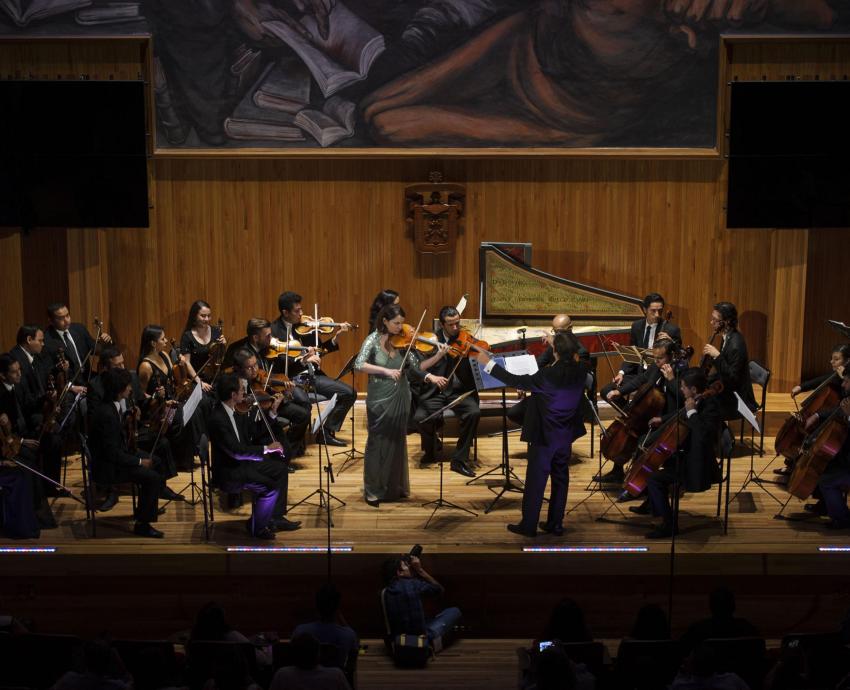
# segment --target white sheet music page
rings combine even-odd
[[[505,363],[504,368],[510,373],[517,375],[533,375],[538,371],[538,367],[536,359],[533,355],[528,354],[509,357],[505,357]]]

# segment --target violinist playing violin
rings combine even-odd
[[[850,434],[846,434],[845,439],[839,451],[831,460],[818,480],[817,489],[824,504],[826,513],[830,520],[829,527],[835,529],[850,529],[850,510],[847,505],[846,493],[850,486]],[[823,408],[815,415],[818,419],[812,426],[811,431],[815,431],[820,423],[824,422],[835,414],[843,418],[844,425],[850,424],[850,368],[843,368],[841,380],[842,399],[839,404],[840,410]],[[811,426],[807,423],[807,429]]]
[[[676,517],[670,505],[670,486],[677,482],[685,491],[700,492],[708,490],[713,482],[719,481],[719,468],[716,457],[715,448],[722,422],[721,407],[716,396],[701,398],[708,386],[705,373],[700,368],[690,368],[680,375],[680,388],[688,434],[678,451],[660,470],[650,474],[647,483],[647,491],[653,516],[662,518],[661,524],[650,531],[646,536],[651,539],[667,538],[678,532]],[[675,410],[661,419],[666,421],[679,412]]]
[[[305,356],[289,359],[288,376],[292,377],[307,370],[309,364],[313,369],[313,383],[316,393],[329,399],[336,394],[337,400],[334,408],[324,423],[324,434],[320,431],[316,434],[315,442],[340,447],[348,446],[345,442],[334,435],[339,431],[356,399],[356,392],[349,384],[329,377],[321,370],[321,357],[315,346],[317,341],[315,331],[305,334],[298,333],[296,328],[304,318],[302,303],[303,296],[291,291],[284,291],[278,298],[279,317],[272,323],[272,334],[279,340],[287,343],[287,339],[294,339],[309,348]],[[351,331],[353,327],[349,322],[341,322],[333,336],[327,340],[318,339],[319,346],[326,354],[340,350],[337,340],[340,334]]]
[[[48,353],[56,364],[60,350],[64,352],[64,357],[67,362],[68,380],[76,379],[75,386],[84,387],[90,375],[91,369],[91,360],[89,355],[94,353],[98,345],[109,344],[113,341],[108,333],[100,332],[97,342],[89,332],[85,325],[72,321],[68,305],[63,302],[55,302],[46,307],[49,325],[45,333],[45,345]],[[73,390],[75,394],[81,391]]]
[[[180,341],[180,351],[188,356],[193,369],[197,372],[201,372],[210,357],[211,348],[216,345],[223,347],[228,343],[222,332],[221,326],[211,324],[212,311],[210,306],[205,300],[196,300],[190,307],[185,328]],[[212,372],[208,366],[201,375],[202,379],[209,383],[212,377],[206,374]]]
[[[480,406],[468,358],[464,353],[460,359],[443,356],[442,347],[437,357],[422,363],[422,368],[435,376],[449,380],[446,385],[423,387],[417,399],[414,420],[419,428],[424,455],[419,463],[426,464],[434,462],[437,449],[437,419],[424,423],[424,419],[468,391],[474,392],[452,409],[460,421],[459,437],[451,459],[451,470],[469,478],[475,476],[469,465],[469,452],[475,436],[480,418]],[[457,343],[461,333],[460,315],[455,307],[445,305],[439,312],[440,329],[435,334],[438,342],[450,346]]]

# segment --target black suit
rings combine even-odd
[[[264,445],[271,442],[267,432],[261,435],[246,415],[235,414],[234,418],[238,432],[238,438],[223,404],[218,404],[209,416],[208,429],[212,446],[212,467],[214,483],[227,492],[235,492],[245,488],[257,495],[252,514],[252,530],[255,534],[268,527],[273,519],[283,518],[286,511],[288,476],[286,465],[278,455],[264,455]]]
[[[572,442],[585,433],[579,409],[586,381],[587,367],[583,364],[559,361],[531,375],[520,376],[509,373],[499,365],[493,367],[491,375],[509,385],[531,392],[521,438],[530,445],[523,500],[521,528],[528,533],[535,533],[547,481],[551,475],[551,487],[547,523],[551,527],[561,527],[566,504],[569,479],[568,468]]]
[[[701,492],[707,490],[713,482],[718,481],[720,471],[716,457],[716,447],[722,423],[721,406],[717,397],[710,397],[698,402],[695,414],[687,417],[685,422],[689,430],[688,436],[682,447],[682,451],[676,455],[660,470],[650,475],[647,484],[647,490],[654,515],[661,516],[666,526],[672,527],[673,516],[669,501],[669,486],[675,482],[679,471],[678,479],[684,489],[690,492]],[[679,412],[675,412],[665,417],[668,419]]]
[[[464,357],[459,363],[445,390],[440,391],[438,387],[421,381],[417,387],[416,409],[414,413],[414,419],[420,432],[422,448],[427,459],[434,459],[436,451],[436,432],[442,420],[437,418],[423,424],[424,419],[468,391],[476,391],[468,358]],[[477,391],[453,408],[453,413],[458,416],[460,423],[459,437],[451,461],[464,465],[468,462],[469,452],[474,440],[480,418],[480,408]],[[446,355],[425,373],[437,376],[449,377],[457,362],[456,359]],[[438,340],[443,343],[449,342],[441,328],[436,334]]]
[[[28,414],[34,412],[36,405],[40,406],[46,391],[48,376],[53,368],[49,358],[43,354],[33,355],[32,364],[25,351],[19,346],[15,346],[8,354],[20,364],[22,376],[21,383],[27,398],[28,402],[32,409],[27,409]]]
[[[749,360],[746,343],[741,333],[735,329],[727,334],[720,347],[720,354],[713,362],[714,371],[709,378],[709,383],[720,380],[725,388],[719,398],[723,419],[734,419],[738,417],[736,391],[751,410],[755,410],[757,406],[754,395],[749,370]]]
[[[667,380],[657,365],[653,364],[638,375],[631,378],[623,383],[619,390],[624,397],[629,395],[639,389],[647,383],[651,382],[658,387],[664,396],[665,400],[665,406],[661,414],[663,415],[668,414],[679,408],[681,395],[678,385],[678,379],[674,378],[671,382]]]
[[[647,338],[647,326],[646,319],[640,319],[632,323],[630,333],[630,345],[645,349],[650,347]],[[678,326],[669,321],[662,320],[656,327],[653,343],[657,340],[659,333],[664,332],[668,334],[676,343],[681,343],[681,332]],[[632,376],[638,374],[642,368],[638,365],[624,362],[621,368],[625,376]]]
[[[93,473],[97,482],[107,484],[125,482],[132,482],[138,485],[139,493],[135,519],[147,523],[156,522],[157,516],[159,494],[164,485],[164,481],[157,469],[141,467],[140,458],[148,456],[143,452],[130,452],[124,427],[121,416],[113,403],[104,403],[99,406],[92,415],[90,426],[90,447],[93,463]],[[153,457],[153,462],[157,464],[157,459]]]
[[[84,325],[79,323],[71,323],[67,332],[72,340],[75,347],[69,347],[57,330],[52,325],[44,332],[45,342],[45,348],[55,365],[60,348],[64,350],[64,355],[70,366],[68,371],[70,380],[77,376],[80,366],[84,364],[82,374],[75,379],[81,385],[85,385],[90,371],[90,360],[85,361],[90,352],[94,352],[96,344],[94,339]]]
[[[340,429],[356,399],[356,393],[350,385],[327,376],[321,369],[316,369],[315,374],[315,391],[328,399],[337,394],[337,401],[333,411],[325,421],[326,431],[336,432]],[[282,341],[286,341],[287,332],[286,324],[281,317],[272,323],[272,332],[274,336]],[[291,332],[292,337],[305,346],[315,346],[315,336],[303,336],[296,333],[293,328]],[[290,376],[294,376],[305,371],[307,367],[299,361],[290,359],[289,368]],[[339,350],[339,346],[331,339],[320,341],[320,347],[331,353]]]

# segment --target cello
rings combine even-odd
[[[632,455],[637,448],[640,436],[646,433],[649,427],[649,421],[663,412],[665,404],[665,397],[652,380],[648,381],[635,392],[626,410],[610,424],[600,440],[601,452],[606,459],[616,462],[622,462]]]
[[[818,386],[801,404],[798,411],[789,415],[778,432],[775,439],[775,453],[791,460],[795,459],[800,453],[804,442],[808,434],[805,429],[805,420],[822,409],[834,407],[839,403],[840,395],[833,385],[839,378],[835,372]]]
[[[788,490],[791,495],[803,500],[811,496],[815,489],[821,476],[834,457],[838,454],[846,439],[848,431],[847,412],[839,405],[820,427],[807,437],[802,445],[802,452],[796,461],[788,483]]]
[[[645,491],[649,476],[658,470],[675,454],[682,443],[688,438],[690,430],[686,422],[687,410],[683,407],[660,427],[656,438],[652,445],[645,448],[641,454],[632,462],[623,486],[624,492],[636,497]],[[722,393],[723,387],[722,382],[716,381],[703,392],[695,397],[696,402]]]

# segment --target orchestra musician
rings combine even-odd
[[[834,529],[850,529],[850,510],[847,505],[847,492],[850,487],[850,434],[847,434],[841,448],[828,464],[818,481],[816,492],[822,500],[826,514],[830,519],[828,526]],[[844,368],[841,377],[841,389],[840,414],[844,416],[845,424],[850,423],[850,368]],[[812,425],[811,431],[815,430],[818,425],[831,417],[837,409],[823,408],[815,415],[819,422]]]
[[[698,396],[706,391],[708,385],[705,374],[700,368],[690,368],[680,375],[680,388],[685,414],[685,421],[689,432],[680,450],[660,470],[650,474],[647,483],[647,491],[653,516],[662,518],[661,524],[650,531],[646,536],[651,539],[667,538],[678,532],[675,516],[670,504],[670,486],[677,483],[687,492],[700,492],[708,490],[714,481],[718,480],[719,468],[716,457],[715,447],[722,423],[721,406],[716,396],[699,399]],[[664,421],[679,412],[674,410],[665,417]]]
[[[44,351],[45,345],[44,333],[40,327],[32,325],[24,325],[19,328],[16,337],[16,346],[8,353],[20,365],[21,379],[18,387],[24,402],[23,411],[29,433],[35,436],[41,436],[39,447],[40,466],[43,473],[54,481],[59,481],[61,472],[62,454],[62,437],[55,429],[46,429],[42,434],[43,412],[48,395],[52,396],[53,403],[58,404],[59,391],[48,394],[48,378],[57,371]],[[48,496],[56,496],[56,487],[52,484],[39,481],[44,484],[43,491]]]
[[[522,506],[522,518],[519,523],[506,525],[509,531],[528,537],[537,536],[538,521],[547,482],[551,478],[551,489],[547,519],[538,526],[544,531],[559,536],[563,534],[563,524],[569,480],[568,464],[573,440],[585,434],[580,407],[586,380],[587,366],[579,360],[579,343],[571,333],[559,333],[553,337],[554,362],[534,374],[521,376],[510,373],[490,359],[488,354],[479,351],[475,356],[488,373],[508,385],[531,392],[522,437],[530,446]]]
[[[709,376],[708,384],[720,380],[725,390],[719,395],[719,402],[724,421],[739,418],[736,392],[751,410],[755,410],[757,406],[754,395],[749,370],[749,360],[746,343],[743,336],[738,329],[738,313],[734,304],[725,301],[715,304],[711,316],[710,322],[714,332],[722,337],[720,349],[709,343],[704,346],[703,353],[708,359],[714,370]]]
[[[367,504],[377,508],[381,501],[394,501],[409,495],[409,483],[406,429],[411,407],[411,395],[408,377],[443,387],[447,384],[446,379],[422,369],[417,358],[392,345],[392,337],[401,334],[406,314],[400,305],[389,304],[378,313],[377,328],[366,337],[355,360],[355,369],[369,375],[366,401],[368,433],[364,455],[364,497]]]
[[[791,394],[794,398],[802,392],[808,392],[814,390],[836,374],[839,375],[830,385],[838,391],[841,389],[841,379],[844,369],[850,361],[850,344],[838,344],[832,349],[830,360],[831,372],[810,380],[804,381],[792,388]]]
[[[676,343],[681,343],[681,331],[677,325],[664,319],[665,300],[663,296],[658,293],[650,293],[644,297],[641,305],[646,317],[635,321],[631,324],[630,337],[630,345],[643,349],[650,349],[661,332],[667,333]],[[614,377],[611,383],[601,389],[600,394],[605,400],[612,389],[619,388],[628,377],[637,375],[641,368],[638,364],[625,363]]]
[[[270,371],[273,379],[276,374],[283,378],[286,368],[281,357],[271,360],[265,357],[272,339],[272,325],[268,320],[260,318],[251,318],[247,325],[247,339],[238,341],[231,346],[232,357],[242,348],[246,349],[255,356],[259,374],[267,379]],[[291,392],[291,396],[281,405],[280,414],[290,422],[287,434],[288,446],[286,450],[290,459],[302,456],[305,451],[305,435],[311,419],[311,402],[303,389],[296,386]],[[294,374],[291,370],[289,376]]]
[[[210,355],[210,347],[215,343],[226,345],[226,339],[223,335],[221,327],[211,325],[211,306],[203,300],[197,300],[191,304],[186,324],[180,340],[180,351],[189,356],[189,361],[195,371],[200,371],[207,361]]]
[[[375,297],[370,307],[368,323],[369,323],[369,333],[373,332],[377,326],[376,320],[378,314],[384,306],[400,303],[400,295],[396,290],[390,289],[382,289]]]
[[[468,358],[464,356],[459,361],[455,358],[439,356],[422,363],[422,368],[448,381],[445,387],[426,387],[419,392],[414,419],[420,432],[422,447],[424,451],[420,464],[434,463],[437,446],[437,435],[439,419],[423,422],[427,417],[469,391],[473,393],[452,408],[460,423],[459,437],[451,457],[451,470],[467,477],[476,476],[469,465],[469,452],[475,436],[480,418],[479,401]],[[439,313],[440,327],[435,335],[438,341],[448,346],[456,341],[461,331],[459,311],[453,306],[443,306]]]
[[[37,439],[38,429],[32,422],[32,415],[27,416],[26,409],[32,409],[32,402],[28,397],[25,388],[21,385],[22,377],[20,363],[7,354],[0,355],[0,416],[5,432],[21,438],[21,447],[16,458],[19,462],[45,474],[43,452]],[[26,470],[18,470],[27,474],[24,478],[7,480],[13,487],[16,505],[26,497],[30,497],[27,512],[32,512],[36,520],[36,528],[49,529],[58,527],[46,496],[54,487]],[[32,532],[30,519],[22,516],[17,528],[13,525],[12,532]],[[4,466],[10,470],[14,470],[14,464]],[[16,474],[10,471],[7,475]]]
[[[275,538],[275,531],[285,530],[290,531],[300,528],[300,522],[291,522],[282,517],[286,507],[285,487],[288,480],[285,464],[272,458],[283,456],[283,446],[251,423],[246,415],[239,414],[235,408],[245,402],[245,392],[237,376],[232,374],[224,374],[217,380],[216,391],[219,402],[211,413],[208,425],[212,447],[212,467],[214,484],[224,491],[234,492],[246,489],[257,495],[252,510],[252,515],[246,526],[249,534],[258,539],[271,540]],[[276,521],[275,515],[282,516]]]
[[[160,459],[154,454],[139,450],[131,450],[121,411],[121,401],[130,398],[133,393],[132,377],[128,370],[115,368],[104,372],[102,381],[104,392],[104,403],[95,410],[90,421],[90,446],[93,463],[93,472],[98,482],[111,484],[131,481],[138,486],[138,497],[135,515],[134,535],[152,538],[164,538],[164,533],[152,526],[159,516],[158,498],[162,494],[165,480],[157,468]]]
[[[290,358],[288,372],[289,377],[298,375],[312,366],[313,385],[316,393],[328,399],[337,395],[336,405],[324,422],[324,432],[320,431],[316,434],[315,442],[340,447],[347,446],[346,442],[336,438],[336,434],[340,429],[356,399],[356,392],[349,384],[329,377],[321,370],[321,359],[318,352],[310,349],[305,356],[297,359]],[[303,317],[302,296],[292,291],[284,291],[278,298],[279,317],[272,323],[272,334],[279,340],[286,342],[290,339],[295,339],[304,346],[313,348],[317,345],[328,354],[339,350],[337,339],[339,335],[353,329],[349,322],[342,322],[337,331],[331,338],[324,340],[316,338],[315,334],[300,335],[294,328],[301,323]]]
[[[112,340],[108,333],[102,332],[97,343],[84,325],[72,321],[68,306],[63,302],[56,302],[47,306],[47,314],[49,321],[49,325],[45,333],[45,346],[53,361],[57,362],[60,349],[64,349],[65,358],[68,363],[68,370],[69,380],[75,379],[80,386],[84,386],[91,372],[91,360],[85,361],[90,353],[94,353],[96,346],[100,344],[110,344]],[[80,367],[84,367],[82,373],[78,375]],[[81,391],[72,389],[75,394]]]

